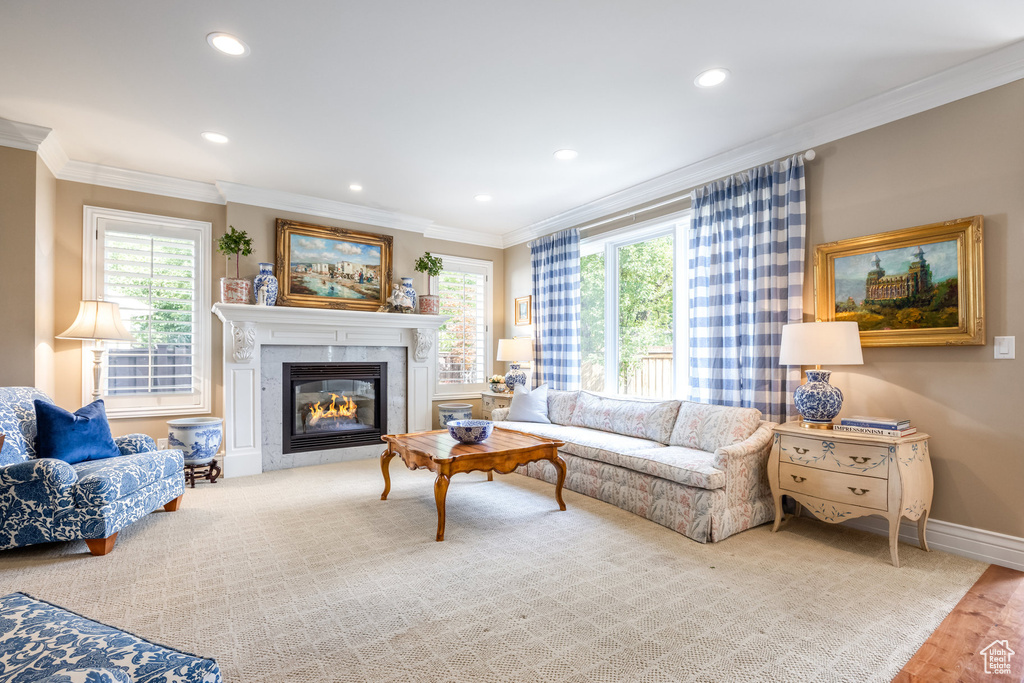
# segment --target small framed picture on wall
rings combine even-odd
[[[531,309],[532,295],[515,298],[515,320],[514,325],[519,326],[532,325]]]

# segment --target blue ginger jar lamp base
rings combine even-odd
[[[514,392],[516,386],[521,385],[525,387],[527,380],[527,376],[518,363],[511,363],[509,371],[505,374],[505,384],[508,392]]]
[[[807,382],[797,389],[794,395],[794,403],[802,418],[803,426],[810,428],[830,429],[834,418],[838,415],[842,407],[843,395],[841,391],[828,382],[832,371],[824,370],[806,370]]]

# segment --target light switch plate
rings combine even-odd
[[[168,438],[158,438],[157,441],[157,445],[159,450],[164,450],[168,449]]]
[[[994,359],[1015,359],[1015,336],[998,336],[994,338]]]

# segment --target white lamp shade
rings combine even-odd
[[[123,326],[120,316],[119,305],[113,302],[93,300],[85,300],[80,302],[80,307],[77,318],[68,329],[56,336],[61,339],[134,341],[133,335]]]
[[[829,365],[858,365],[863,363],[858,324],[856,322],[833,321],[790,324],[783,326],[779,363],[784,366]]]
[[[531,361],[533,357],[533,340],[530,338],[525,338],[503,339],[499,339],[497,355],[496,360],[500,361],[515,362],[524,362]]]

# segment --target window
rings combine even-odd
[[[440,314],[450,318],[438,331],[438,353],[437,394],[449,399],[459,395],[470,398],[474,393],[487,390],[487,380],[492,370],[492,262],[454,256],[441,256],[443,269],[440,275],[432,279],[432,290],[440,296]]]
[[[205,413],[210,411],[210,304],[209,261],[212,227],[209,223],[86,206],[84,226],[85,231],[84,296],[117,302],[126,328],[135,336],[135,342],[107,343],[106,370],[101,391],[109,417],[127,417]],[[83,401],[88,400],[93,391],[91,367],[83,367]]]
[[[686,396],[686,351],[685,280],[681,274],[685,251],[685,227],[690,224],[687,214],[661,220],[654,225],[606,234],[585,242],[581,247],[582,349],[581,383],[584,390],[654,398],[673,398]]]

